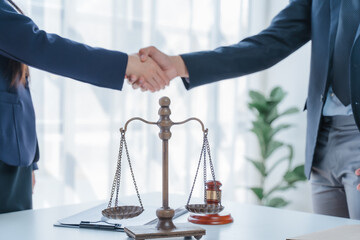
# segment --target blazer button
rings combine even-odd
[[[322,93],[320,97],[320,102],[323,102],[324,97],[323,97]]]

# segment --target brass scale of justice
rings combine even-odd
[[[162,207],[156,210],[156,214],[158,218],[157,226],[147,225],[124,227],[124,230],[129,237],[136,239],[143,239],[177,237],[194,237],[199,239],[206,234],[205,229],[189,223],[174,224],[172,220],[175,213],[174,209],[170,208],[168,202],[168,142],[171,137],[170,128],[174,125],[180,125],[193,120],[198,121],[201,125],[203,133],[203,144],[194,180],[187,203],[185,207],[189,212],[195,214],[189,217],[189,222],[204,224],[224,224],[232,222],[233,220],[230,214],[223,216],[217,215],[225,208],[221,203],[221,191],[220,189],[221,183],[215,180],[215,174],[210,152],[209,142],[207,137],[209,129],[205,129],[202,121],[196,118],[190,118],[182,122],[172,122],[170,118],[171,111],[169,107],[171,100],[167,97],[163,97],[159,100],[160,108],[158,112],[160,119],[156,122],[150,122],[138,117],[132,118],[126,122],[125,127],[120,129],[121,137],[117,167],[111,191],[111,196],[107,208],[102,211],[102,215],[111,219],[126,219],[135,217],[141,214],[144,210],[141,198],[139,193],[130,159],[127,144],[125,138],[125,134],[129,123],[135,120],[141,121],[147,124],[156,125],[160,128],[159,136],[162,141]],[[124,147],[125,150],[133,182],[137,195],[140,206],[118,206],[119,193],[121,173],[121,166],[122,154]],[[191,197],[202,160],[204,164],[204,204],[190,204]],[[206,182],[206,155],[208,158],[211,170],[212,180]],[[112,203],[115,191],[116,189],[116,195],[113,207]]]

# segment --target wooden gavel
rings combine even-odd
[[[217,214],[190,214],[188,221],[189,221],[196,224],[217,225],[232,223],[233,221],[231,214],[227,213],[221,213]],[[219,181],[215,181],[211,180],[206,182],[206,190],[205,188],[206,196],[206,204],[221,205],[221,193],[222,193],[220,188],[223,184]]]

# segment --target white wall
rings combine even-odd
[[[174,122],[192,116],[200,117],[210,130],[209,138],[218,173],[224,184],[223,193],[227,201],[253,202],[254,196],[244,188],[257,182],[257,175],[253,168],[246,162],[245,157],[259,150],[253,135],[249,132],[251,116],[246,106],[248,89],[255,89],[267,92],[275,85],[281,85],[288,93],[283,109],[294,105],[302,108],[306,95],[309,60],[309,45],[269,70],[239,79],[230,80],[186,91],[179,79],[174,80],[171,87],[157,94],[134,92],[126,85],[121,93],[87,85],[32,69],[32,81],[31,86],[37,117],[37,124],[41,154],[40,170],[37,174],[38,181],[34,196],[34,207],[39,208],[108,198],[115,165],[119,139],[118,130],[130,117],[139,116],[151,120],[157,120],[158,98],[164,95],[171,96]],[[19,0],[22,6],[41,28],[92,45],[129,52],[134,52],[145,45],[154,45],[171,54],[209,49],[234,43],[246,36],[257,33],[269,24],[272,17],[287,4],[287,0],[234,0],[230,1],[212,0],[178,0],[171,3],[167,0],[105,1],[63,0],[50,1],[40,0]],[[141,192],[159,191],[161,187],[161,158],[156,131],[144,126],[134,128],[127,138],[132,154]],[[175,129],[171,144],[171,191],[187,194],[193,177],[194,166],[198,158],[201,139],[197,126],[193,124],[184,128]],[[296,127],[287,131],[281,137],[295,146],[295,161],[301,164],[304,160],[305,138],[305,112],[284,120],[296,123]],[[294,202],[289,208],[310,211],[310,197],[308,184],[304,184],[297,190],[286,195]],[[132,182],[128,180],[122,194],[133,194]]]

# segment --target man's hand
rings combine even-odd
[[[142,62],[146,62],[151,59],[155,61],[164,72],[168,79],[173,79],[178,76],[183,77],[188,77],[188,72],[186,67],[181,57],[179,56],[170,56],[162,52],[153,46],[152,46],[150,47],[143,48],[139,50],[139,55]],[[141,87],[142,90],[148,90],[147,88],[143,83],[143,79],[136,76],[130,76],[130,82],[134,88]]]
[[[156,48],[152,46],[144,48],[143,48],[139,50],[139,55],[142,62],[146,62],[149,58],[149,57],[153,59],[161,68],[166,74],[170,79],[172,79],[178,76],[179,76],[174,61],[173,63],[173,59],[169,56],[160,51]]]
[[[167,84],[168,85],[170,80],[159,66],[152,59],[148,59],[148,61],[144,62],[140,61],[140,57],[136,54],[132,54],[134,55],[129,55],[127,68],[126,71],[126,76],[130,76],[129,79],[130,84],[134,79],[138,80],[139,84],[148,90],[154,92],[164,88]]]

